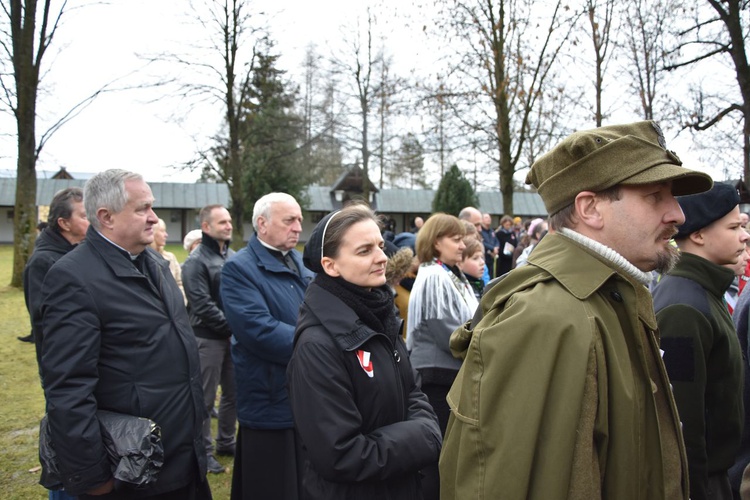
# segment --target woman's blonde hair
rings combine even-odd
[[[166,224],[164,220],[160,218],[158,218],[158,222],[154,225],[154,229],[160,229],[166,232]],[[149,245],[150,246],[155,250],[159,251],[160,250],[157,246],[155,238]]]

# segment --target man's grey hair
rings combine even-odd
[[[469,220],[471,217],[472,213],[478,213],[481,217],[482,215],[480,211],[474,207],[464,207],[459,213],[458,218],[462,220]]]
[[[270,219],[271,206],[276,203],[286,202],[297,203],[297,200],[292,196],[286,193],[274,192],[265,195],[256,201],[253,211],[252,222],[254,228],[257,233],[258,229],[258,220],[261,216],[268,220]]]
[[[124,185],[128,181],[139,181],[144,180],[140,174],[119,169],[109,169],[96,175],[87,181],[84,187],[84,205],[90,225],[96,229],[100,229],[100,225],[97,217],[97,211],[101,208],[105,208],[114,213],[118,213],[122,211],[128,200],[128,195]]]
[[[50,204],[47,222],[50,228],[60,232],[58,221],[59,218],[66,219],[71,219],[73,208],[73,202],[81,202],[83,199],[83,192],[81,188],[77,187],[70,187],[59,191],[54,195]]]

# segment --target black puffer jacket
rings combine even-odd
[[[288,367],[290,398],[302,458],[301,487],[303,499],[422,499],[419,470],[438,460],[441,446],[441,435],[436,416],[426,397],[416,385],[414,373],[401,337],[391,338],[364,325],[352,310],[339,299],[313,282],[308,288],[299,316],[296,332],[294,353]]]
[[[227,339],[232,335],[224,314],[220,293],[220,282],[222,269],[227,257],[234,254],[233,249],[228,249],[227,254],[223,255],[220,251],[218,242],[203,232],[201,243],[182,265],[182,274],[183,286],[188,302],[188,312],[191,325],[196,336],[201,338],[218,339]]]
[[[46,227],[39,235],[35,243],[34,251],[25,268],[23,274],[24,297],[31,321],[32,332],[36,346],[37,362],[39,367],[41,360],[41,345],[43,337],[41,308],[42,298],[42,284],[47,273],[54,263],[75,247],[57,231]]]

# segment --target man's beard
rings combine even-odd
[[[672,269],[680,259],[680,253],[678,248],[668,243],[663,252],[658,253],[655,265],[655,271],[663,275],[672,270]]]

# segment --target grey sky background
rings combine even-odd
[[[137,85],[169,70],[157,64],[147,68],[137,55],[184,50],[191,44],[206,36],[192,24],[187,0],[113,0],[105,4],[71,0],[53,48],[46,56],[46,70],[39,100],[37,133],[39,137],[55,119],[76,103],[105,84],[116,79],[120,85]],[[196,150],[207,145],[221,125],[223,109],[217,104],[195,104],[164,97],[165,89],[158,88],[115,92],[102,95],[52,137],[43,150],[37,165],[37,171],[57,171],[62,165],[72,172],[96,172],[109,168],[122,168],[142,173],[148,181],[194,181],[199,174],[169,168],[194,158]],[[267,13],[267,25],[281,55],[279,63],[290,78],[300,82],[305,47],[313,41],[322,55],[342,45],[342,25],[350,29],[365,22],[367,4],[383,7],[398,19],[378,23],[377,32],[385,35],[397,71],[405,72],[413,68],[428,72],[440,47],[428,43],[420,27],[429,17],[429,12],[420,11],[409,2],[391,0],[371,1],[321,0],[317,2],[301,0],[260,0],[253,4]],[[0,174],[15,176],[15,124],[11,116],[1,115],[0,128],[7,132],[0,135]],[[718,176],[709,166],[701,165],[692,151],[689,133],[668,143],[690,168],[697,168]]]

